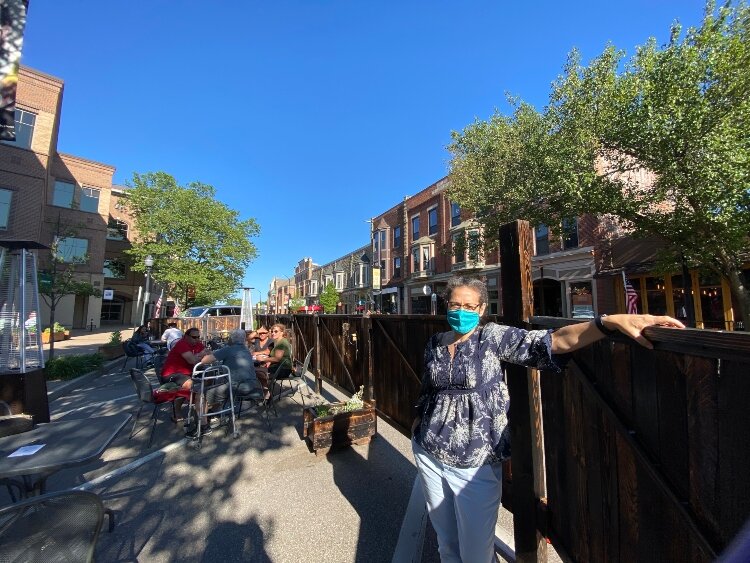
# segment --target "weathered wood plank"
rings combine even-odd
[[[718,487],[720,500],[719,525],[722,544],[728,543],[741,528],[744,523],[750,516],[750,448],[747,443],[750,432],[750,416],[748,412],[750,397],[750,363],[722,361],[720,369],[718,403],[719,425],[718,431],[719,441],[718,457],[720,466]]]
[[[688,497],[689,480],[688,469],[688,435],[686,388],[686,381],[684,375],[684,362],[682,357],[672,353],[655,352],[656,366],[657,405],[659,418],[658,435],[661,471],[672,486],[676,496],[685,503]]]
[[[719,431],[718,398],[719,381],[718,374],[718,360],[691,356],[685,356],[684,366],[686,382],[688,429],[689,483],[689,506],[714,546],[722,545],[719,518],[720,499],[717,495],[719,475]]]
[[[659,448],[659,428],[657,382],[657,375],[655,371],[654,352],[634,345],[631,349],[631,357],[633,393],[633,427],[639,440],[653,459],[659,459],[660,455]]]

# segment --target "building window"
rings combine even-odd
[[[312,296],[316,296],[318,293],[318,280],[310,280],[310,290],[309,294]]]
[[[394,275],[393,273],[394,278],[400,278],[401,276],[401,257],[395,257],[394,260]]]
[[[536,255],[544,255],[549,254],[549,231],[548,226],[544,224],[539,224],[535,229]]]
[[[430,250],[428,246],[424,246],[421,248],[422,252],[422,267],[424,271],[431,270]]]
[[[386,249],[386,245],[387,235],[385,230],[374,231],[373,236],[374,245],[373,249],[374,253],[374,259],[379,260]]]
[[[707,329],[718,329],[722,330],[726,328],[723,301],[723,290],[720,278],[714,274],[699,274],[699,295],[702,315],[703,327]]]
[[[9,224],[9,220],[10,210],[12,198],[12,191],[4,189],[0,189],[0,229],[7,229]]]
[[[122,220],[116,219],[110,216],[108,221],[107,232],[107,239],[114,240],[126,240],[128,236],[128,224]]]
[[[647,313],[653,315],[667,315],[665,279],[661,277],[648,277],[645,279],[646,299]]]
[[[489,314],[500,314],[499,309],[500,301],[498,287],[498,279],[495,277],[491,277],[487,279],[487,283],[489,306]]]
[[[336,272],[335,275],[335,286],[336,290],[340,291],[344,289],[344,273],[342,272]]]
[[[4,141],[4,143],[22,148],[30,149],[35,125],[36,114],[32,113],[28,111],[16,108],[14,117],[15,127],[15,141]]]
[[[466,258],[466,240],[463,232],[453,234],[453,247],[454,263],[460,263],[465,262]]]
[[[478,230],[473,230],[468,232],[467,239],[467,246],[469,259],[475,261],[479,261],[481,254],[481,243],[480,234]]]
[[[333,284],[333,275],[331,274],[327,274],[326,276],[325,274],[323,286],[324,288],[328,286],[329,284]]]
[[[100,190],[95,188],[85,187],[81,187],[81,195],[79,209],[82,211],[94,213],[98,213]]]
[[[419,216],[414,216],[416,217],[412,217],[411,221],[412,229],[412,241],[414,241],[418,239],[420,235],[419,236],[420,221]]]
[[[459,204],[455,202],[451,202],[451,227],[454,227],[460,224],[461,220],[461,210]]]
[[[394,228],[393,233],[393,247],[396,248],[400,248],[402,243],[402,239],[401,228],[402,227],[398,226]]]
[[[578,225],[577,218],[564,219],[562,223],[563,239],[563,249],[569,249],[576,248],[579,246],[578,229]]]
[[[125,266],[121,261],[114,259],[105,259],[103,266],[103,273],[105,278],[124,279],[126,278],[126,270]]]
[[[58,180],[55,180],[53,191],[53,200],[52,205],[60,207],[72,208],[74,199],[75,185],[71,183]]]
[[[387,272],[387,267],[386,260],[382,259],[384,260],[380,260],[380,264],[381,280],[388,279]]]
[[[438,230],[438,211],[436,206],[428,211],[428,234],[433,235],[437,234]]]
[[[360,263],[358,268],[355,272],[355,284],[359,287],[364,287],[368,285],[369,281],[368,270],[369,272],[369,267],[364,264]]]
[[[412,272],[417,272],[421,271],[420,262],[420,251],[419,247],[412,248]]]
[[[78,263],[85,262],[87,258],[88,240],[79,238],[69,237],[59,238],[56,241],[55,255],[63,261],[67,263]]]

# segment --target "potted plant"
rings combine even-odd
[[[105,344],[99,347],[99,353],[107,360],[113,359],[122,356],[124,352],[122,345],[122,340],[121,331],[117,330],[111,333],[109,341]]]
[[[59,323],[55,322],[51,330],[49,326],[43,331],[42,336],[42,342],[46,344],[50,342],[50,339],[52,339],[56,342],[64,340],[65,336],[65,328],[61,325]]]
[[[318,455],[325,454],[332,448],[353,444],[367,444],[377,431],[377,417],[375,409],[372,405],[362,400],[363,387],[350,399],[344,402],[308,407],[303,410],[303,436],[312,450]]]

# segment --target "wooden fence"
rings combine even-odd
[[[573,354],[563,375],[510,366],[506,372],[511,396],[512,473],[506,466],[503,504],[513,510],[516,561],[546,561],[546,537],[564,557],[577,562],[700,562],[714,560],[750,516],[750,452],[746,438],[750,433],[750,333],[648,328],[645,334],[655,345],[650,351],[624,337],[604,340]],[[301,358],[313,346],[312,369],[321,385],[324,380],[352,393],[362,385],[382,415],[408,434],[420,385],[424,347],[431,334],[449,329],[444,317],[420,315],[351,316],[341,315],[260,316],[262,323],[280,322],[291,329],[295,357]],[[531,317],[531,231],[521,222],[503,227],[500,233],[504,323],[531,328],[557,328],[577,320]]]

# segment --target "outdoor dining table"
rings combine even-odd
[[[99,457],[131,418],[131,414],[121,414],[80,419],[64,420],[40,424],[30,431],[0,438],[0,484],[8,484],[17,487],[23,498],[46,493],[46,481],[51,475],[64,468],[84,464]],[[26,455],[18,455],[26,452],[33,452]]]

